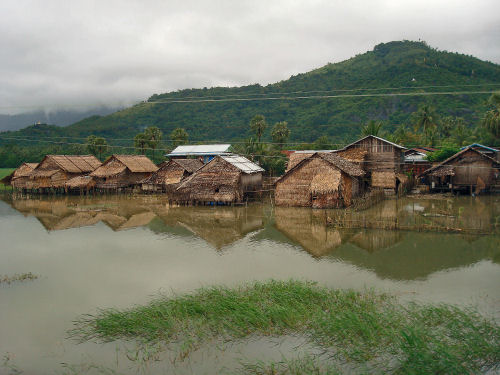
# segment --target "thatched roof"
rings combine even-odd
[[[303,160],[304,160],[310,157],[314,154],[314,152],[308,153],[299,152],[295,152],[289,155],[287,167],[285,172],[287,172],[293,168]]]
[[[0,183],[6,184],[10,184],[12,180],[23,177],[28,177],[38,165],[38,163],[28,163],[24,162],[16,169],[10,174],[6,176],[2,179],[1,178]]]
[[[203,167],[204,163],[198,159],[174,159],[171,161],[183,167],[187,172],[192,173]]]
[[[470,146],[463,149],[442,162],[428,169],[422,173],[419,177],[424,176],[428,174],[435,176],[445,176],[442,174],[438,174],[441,172],[437,172],[437,170],[448,164],[452,161],[458,158],[463,154],[469,151],[473,152],[479,155],[492,163],[497,166],[500,166],[500,163],[496,160]],[[447,170],[443,170],[441,173],[449,172],[449,167]]]
[[[429,175],[437,177],[452,176],[456,175],[455,174],[454,167],[451,165],[443,165],[433,170]]]
[[[61,170],[68,173],[89,173],[93,171],[101,165],[101,163],[94,155],[46,155],[42,161],[37,166],[34,170],[32,176],[45,176],[47,170]]]
[[[168,185],[179,183],[184,177],[186,172],[189,175],[193,173],[205,165],[200,160],[194,159],[175,159],[164,162],[159,165],[159,169],[149,177],[143,180],[142,183],[159,185],[163,184]]]
[[[94,186],[95,186],[95,180],[90,176],[78,176],[68,180],[65,184],[65,186],[70,189],[79,189],[90,188]]]
[[[158,168],[150,159],[143,155],[112,155],[103,163],[101,167],[97,168],[91,175],[95,177],[108,177],[116,175],[122,172],[126,169],[133,173],[147,173],[156,172]]]

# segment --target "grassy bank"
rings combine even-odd
[[[13,168],[0,168],[0,180],[11,173],[16,169]]]
[[[293,369],[303,366],[323,368],[325,373],[334,373],[335,365],[348,363],[370,372],[411,373],[476,373],[492,369],[500,363],[500,327],[494,322],[486,319],[472,309],[462,309],[446,305],[402,305],[393,297],[372,292],[360,292],[324,288],[308,282],[292,281],[284,282],[270,281],[233,289],[222,287],[203,288],[190,295],[158,298],[147,305],[125,310],[110,309],[100,311],[96,316],[87,316],[77,321],[71,335],[82,340],[111,341],[117,339],[135,339],[145,343],[160,342],[180,344],[187,356],[191,349],[215,339],[232,340],[258,335],[273,335],[296,334],[304,335],[328,352],[328,360],[318,364],[309,359],[292,362],[279,368],[274,364],[262,364],[244,367],[247,373],[291,374]]]

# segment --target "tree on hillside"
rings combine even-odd
[[[362,136],[366,136],[370,135],[379,136],[382,127],[382,123],[378,121],[371,120],[362,128],[361,133]]]
[[[282,149],[287,141],[290,135],[290,131],[288,127],[287,126],[287,122],[285,121],[280,121],[282,122],[277,122],[274,126],[271,133],[273,142],[275,142],[278,149]]]
[[[134,138],[134,147],[139,150],[142,155],[146,154],[145,153],[145,150],[148,144],[148,140],[144,133],[138,133]]]
[[[104,138],[95,136],[96,135],[89,135],[86,140],[87,150],[92,154],[102,160],[102,153],[107,151],[108,147],[107,141]]]
[[[483,124],[485,128],[494,138],[497,146],[500,141],[500,92],[492,94],[492,95],[489,99],[489,104],[493,106],[493,109],[487,111],[483,119]]]
[[[175,128],[170,134],[170,139],[171,137],[173,147],[177,147],[177,146],[186,144],[188,142],[189,136],[185,129],[181,128]]]
[[[416,130],[423,130],[424,133],[426,133],[432,128],[437,127],[437,115],[433,107],[423,103],[413,115],[415,127]]]
[[[314,143],[313,144],[313,148],[316,150],[327,150],[332,148],[332,145],[330,139],[329,140],[328,136],[325,135],[316,139]]]
[[[254,132],[258,142],[260,143],[261,141],[262,136],[267,126],[264,115],[256,115],[251,119],[250,123],[250,127],[253,132]]]
[[[159,144],[162,138],[162,134],[161,130],[157,127],[149,127],[144,130],[144,135],[147,140],[148,147],[149,146],[152,150],[152,156],[154,160],[155,154],[155,150]]]

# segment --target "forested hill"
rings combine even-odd
[[[109,115],[91,117],[64,128],[49,126],[31,126],[11,135],[84,137],[93,134],[107,138],[108,142],[118,138],[131,138],[147,126],[158,126],[167,136],[174,128],[184,127],[193,141],[212,140],[229,141],[248,137],[250,133],[248,123],[255,114],[263,114],[269,124],[286,120],[291,131],[291,140],[308,142],[327,134],[332,141],[341,142],[351,140],[358,136],[363,123],[371,119],[383,121],[385,130],[392,130],[399,124],[408,123],[410,114],[422,103],[432,104],[439,115],[462,116],[470,126],[476,126],[487,109],[487,95],[385,96],[371,96],[298,99],[305,96],[373,94],[448,91],[479,91],[500,89],[500,85],[492,86],[488,84],[500,83],[500,65],[480,60],[471,56],[441,51],[432,48],[423,42],[400,41],[377,45],[373,50],[339,63],[332,63],[307,73],[297,75],[283,81],[265,86],[255,85],[227,88],[222,87],[184,90],[151,96],[147,101]],[[268,100],[285,96],[286,100]],[[264,138],[269,138],[270,126],[268,128]],[[424,86],[450,86],[446,87],[428,87]],[[220,101],[198,101],[205,99]]]

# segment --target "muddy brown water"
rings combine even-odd
[[[363,212],[367,220],[383,220],[396,217],[402,222],[425,220],[430,223],[458,222],[465,228],[479,228],[485,235],[427,232],[329,228],[325,226],[328,216],[339,215],[338,211],[272,207],[264,204],[253,204],[246,207],[169,207],[164,196],[110,196],[94,198],[67,197],[26,199],[3,196],[0,201],[0,276],[31,272],[41,277],[36,280],[0,285],[0,374],[22,372],[28,374],[76,373],[98,373],[116,371],[120,373],[215,373],[237,367],[240,359],[280,358],[284,355],[318,350],[305,344],[298,338],[255,338],[228,346],[213,344],[195,353],[183,362],[175,361],[163,350],[156,355],[163,361],[141,361],[134,351],[134,343],[115,342],[104,344],[90,342],[79,344],[66,336],[74,321],[83,314],[110,307],[124,308],[146,303],[159,293],[165,294],[190,292],[202,286],[219,284],[234,286],[255,280],[278,279],[308,279],[336,288],[373,289],[398,295],[403,301],[442,302],[460,305],[477,305],[482,313],[499,318],[500,312],[500,197],[496,196],[425,199],[408,198],[386,201]]]

